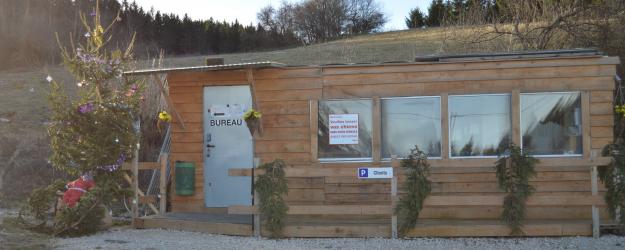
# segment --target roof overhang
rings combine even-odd
[[[286,65],[280,63],[267,61],[267,62],[240,63],[234,64],[213,65],[205,66],[185,67],[171,68],[147,69],[130,71],[124,72],[124,75],[131,76],[157,74],[176,72],[183,71],[207,71],[230,70],[249,69],[272,68],[279,68],[286,67]]]

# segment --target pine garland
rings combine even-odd
[[[625,146],[622,140],[617,140],[617,143],[606,145],[602,151],[602,155],[612,157],[612,161],[606,166],[602,166],[599,168],[599,176],[607,189],[604,198],[608,206],[610,215],[614,219],[618,219],[621,229],[625,231]]]
[[[259,209],[264,218],[265,227],[271,232],[271,238],[278,238],[282,237],[282,230],[284,226],[288,208],[284,200],[283,196],[288,193],[288,185],[285,176],[284,168],[286,165],[283,160],[278,159],[270,163],[263,164],[258,168],[265,171],[265,173],[258,176],[254,186],[259,196],[260,202]]]
[[[522,228],[526,215],[526,199],[535,192],[535,188],[529,184],[529,179],[536,176],[535,166],[538,162],[538,160],[525,152],[519,147],[511,143],[505,152],[510,154],[506,155],[497,160],[495,168],[499,188],[505,191],[507,194],[504,199],[503,210],[501,217],[511,230],[511,235],[524,235]]]
[[[400,223],[399,232],[400,235],[404,235],[411,229],[415,227],[421,210],[422,210],[424,201],[431,191],[431,183],[428,179],[429,173],[429,164],[427,161],[427,155],[416,146],[411,151],[407,158],[401,161],[401,167],[407,170],[407,179],[402,188],[405,192],[400,199],[395,209]]]

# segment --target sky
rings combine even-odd
[[[225,20],[232,23],[236,18],[242,24],[256,23],[256,13],[263,7],[269,4],[274,6],[279,6],[282,0],[136,0],[137,4],[147,10],[153,7],[163,13],[174,13],[182,16],[186,13],[193,19],[207,19],[211,17],[217,20]],[[387,15],[388,21],[384,28],[385,31],[406,29],[405,22],[405,18],[412,8],[419,7],[422,12],[426,13],[431,0],[376,0],[381,4],[383,12]],[[298,2],[302,0],[289,0],[289,2]]]

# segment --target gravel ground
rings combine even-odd
[[[511,239],[491,238],[456,238],[452,239],[436,238],[425,238],[406,240],[396,240],[375,238],[365,239],[288,239],[280,240],[260,239],[252,237],[244,237],[213,235],[209,234],[155,229],[143,230],[121,229],[116,229],[86,237],[76,238],[58,239],[53,242],[53,247],[61,249],[290,249],[427,249],[574,249],[625,249],[625,237],[607,235],[597,239],[586,237],[542,238],[515,238]]]

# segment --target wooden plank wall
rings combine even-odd
[[[368,163],[318,163],[315,137],[317,125],[312,122],[316,116],[316,107],[310,108],[317,100],[382,97],[495,93],[506,93],[582,91],[585,130],[584,161],[599,155],[600,149],[612,140],[613,112],[612,96],[616,59],[605,57],[569,58],[443,63],[421,63],[397,65],[333,67],[303,67],[263,69],[253,71],[258,107],[263,114],[263,136],[255,136],[255,153],[264,163],[280,157],[291,167],[330,168],[355,168],[363,166],[381,166],[390,164],[379,161]],[[168,77],[171,96],[187,127],[184,131],[174,123],[172,147],[172,160],[185,160],[194,161],[198,167],[196,182],[196,195],[192,197],[172,196],[174,211],[203,211],[202,132],[202,86],[219,85],[247,84],[246,72],[242,70],[235,71],[170,73]],[[360,180],[354,177],[294,177],[288,178],[290,189],[287,199],[288,204],[389,204],[390,185],[388,181]],[[436,173],[432,175],[433,195],[460,194],[486,194],[498,192],[494,172],[479,172],[472,173]],[[567,168],[556,171],[541,171],[534,182],[538,194],[590,193],[590,169]],[[426,207],[420,215],[424,218],[497,219],[500,213],[501,207],[476,207],[459,209],[455,207],[431,209]],[[538,219],[553,218],[590,218],[590,207],[531,207],[528,211],[528,217]],[[482,167],[492,167],[488,164]]]

